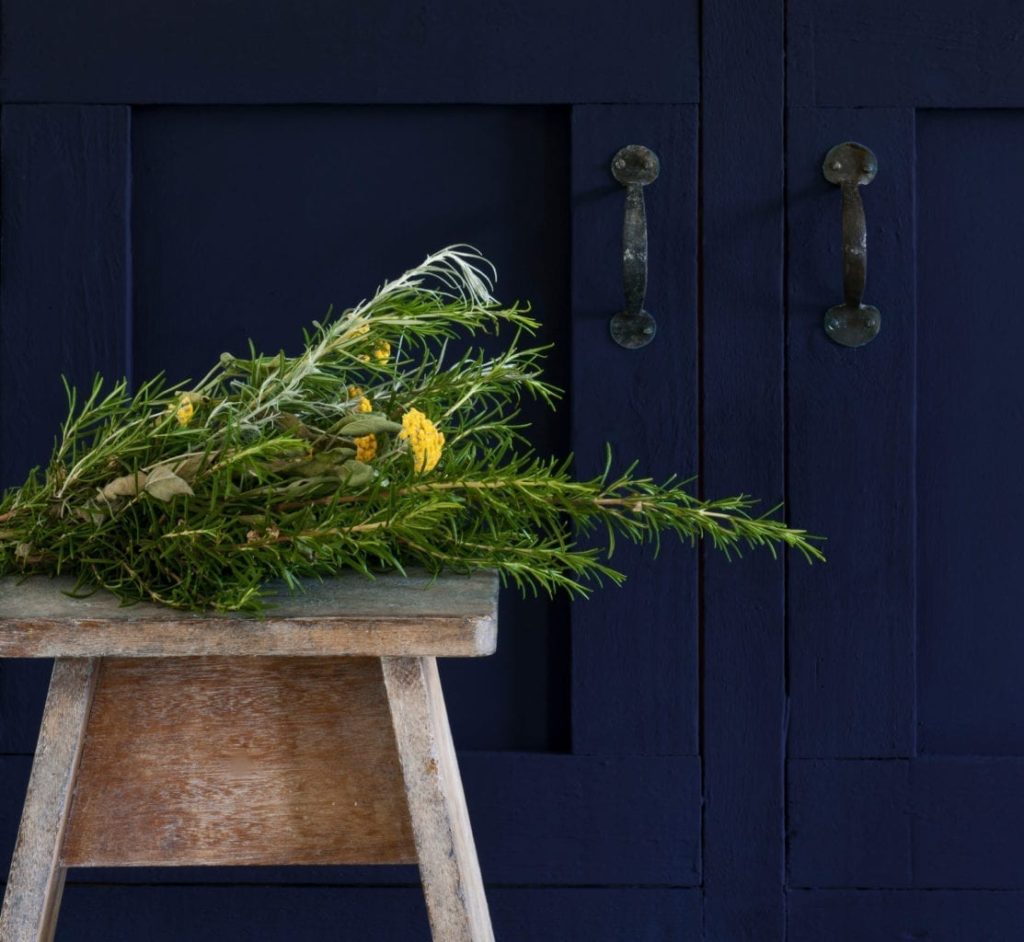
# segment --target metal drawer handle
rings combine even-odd
[[[643,187],[656,179],[661,168],[655,152],[641,145],[630,145],[619,150],[612,161],[611,170],[615,179],[626,187],[625,213],[623,228],[623,270],[625,309],[612,317],[610,325],[611,337],[621,346],[630,349],[642,348],[653,339],[656,332],[656,321],[643,307],[647,285],[647,227]]]
[[[824,316],[825,331],[834,342],[849,347],[859,347],[873,340],[880,330],[881,316],[878,309],[862,302],[866,280],[867,262],[867,239],[865,213],[858,187],[871,183],[876,174],[878,166],[875,154],[867,147],[855,142],[845,142],[832,148],[825,157],[822,170],[826,180],[841,187],[842,197],[843,263],[843,280],[844,302],[829,309]]]

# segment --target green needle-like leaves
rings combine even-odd
[[[98,377],[86,397],[68,387],[69,410],[48,465],[0,498],[0,573],[73,573],[84,591],[103,586],[129,602],[146,599],[181,608],[260,611],[267,582],[327,576],[347,567],[364,572],[418,565],[431,571],[493,569],[524,591],[587,593],[591,584],[624,579],[608,562],[617,538],[656,545],[667,532],[692,542],[705,537],[726,553],[748,546],[792,546],[809,560],[822,558],[813,538],[770,515],[755,517],[749,497],[699,501],[675,478],[659,483],[627,471],[615,475],[610,451],[604,473],[588,481],[574,480],[570,459],[546,460],[535,455],[517,411],[524,394],[552,406],[562,393],[542,379],[543,347],[522,346],[538,324],[525,309],[493,300],[490,265],[467,246],[444,249],[355,307],[312,327],[299,356],[225,355],[200,383],[169,386],[159,376],[130,393],[124,380],[107,389]],[[451,358],[447,341],[503,329],[512,333],[502,352],[488,357],[477,348]]]

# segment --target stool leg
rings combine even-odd
[[[493,942],[493,933],[435,658],[431,657],[383,657],[382,666],[404,779],[422,880],[434,942]]]
[[[98,668],[97,659],[64,659],[55,661],[0,918],[0,938],[5,942],[50,942],[54,935],[65,873],[60,856]]]

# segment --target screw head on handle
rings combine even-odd
[[[879,334],[881,323],[881,316],[878,308],[868,305],[849,305],[844,303],[829,309],[825,315],[825,333],[837,344],[847,347],[859,347],[868,343]]]
[[[629,145],[620,149],[612,160],[611,169],[613,175],[618,182],[624,185],[632,183],[637,183],[644,185],[651,183],[658,177],[660,170],[660,165],[657,155],[647,147],[640,145]]]

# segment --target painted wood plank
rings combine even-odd
[[[12,861],[8,875],[0,918],[0,937],[7,942],[48,942],[53,938],[63,889],[65,872],[60,856],[82,750],[83,736],[92,702],[97,666],[93,660],[56,660]]]
[[[430,937],[420,888],[236,887],[172,887],[69,885],[65,899],[60,942],[181,942],[220,942],[239,939],[299,942],[342,937],[393,942],[426,942]],[[697,890],[612,888],[565,889],[495,888],[490,893],[498,938],[522,942],[622,942],[665,942],[700,938],[700,902]]]
[[[22,660],[0,659],[0,754],[16,754],[31,755],[35,747],[41,717],[53,663],[43,659]]]
[[[821,891],[798,891],[788,893],[789,939],[793,942],[820,942],[823,938],[835,942],[864,942],[868,940],[925,940],[929,942],[963,942],[967,940],[991,940],[1001,942],[1020,938],[1024,927],[1024,893],[1012,892]]]
[[[796,757],[894,757],[912,755],[915,748],[916,539],[915,416],[915,260],[914,115],[907,111],[793,109],[788,123],[789,265],[788,389],[789,515],[809,529],[832,537],[826,547],[829,560],[825,566],[793,565],[788,569],[790,734],[789,755]],[[881,334],[864,348],[850,349],[831,342],[823,330],[823,313],[842,299],[840,193],[821,176],[821,161],[830,146],[850,138],[868,144],[878,156],[879,172],[863,194],[868,228],[868,276],[865,300],[881,309]]]
[[[637,458],[644,474],[660,479],[675,473],[685,478],[697,472],[696,373],[696,109],[688,107],[622,107],[601,105],[573,108],[572,143],[573,294],[572,377],[573,439],[580,476],[599,474],[605,462],[605,441],[614,443],[616,469]],[[697,623],[696,552],[667,539],[656,561],[650,560],[650,549],[619,545],[612,562],[628,574],[627,589],[603,591],[600,600],[575,602],[572,611],[572,747],[574,754],[695,754],[697,750]],[[640,350],[626,350],[612,342],[608,321],[623,306],[622,247],[624,188],[611,176],[610,163],[618,148],[635,143],[650,147],[661,159],[660,177],[646,188],[649,288],[645,306],[658,321],[655,341]]]
[[[611,884],[697,886],[701,878],[701,769],[698,757],[650,756],[592,757],[567,755],[465,753],[459,757],[484,873],[489,881],[587,885]]]
[[[701,825],[699,760],[693,757],[575,757],[570,755],[460,752],[459,762],[483,871],[491,883],[551,886],[631,885],[692,887],[700,884]],[[416,870],[409,867],[307,867],[205,868],[72,869],[68,881],[162,883],[184,882],[324,884],[419,884]],[[8,797],[0,805],[0,878],[7,870],[31,763],[30,756],[0,756],[0,793]]]
[[[792,887],[908,887],[913,885],[912,870],[910,761],[904,760],[793,760],[788,763],[787,792],[788,885]]]
[[[5,4],[2,87],[4,101],[157,102],[381,102],[696,101],[699,89],[697,3],[641,0],[630,9],[630,19],[646,28],[623,29],[622,10],[611,4],[571,0],[556,5],[530,0],[514,5],[463,0],[413,9],[401,0],[381,0],[369,18],[363,8],[331,3],[289,4],[274,0],[237,0],[152,7],[142,17],[129,3],[95,0],[73,4],[12,0]]]
[[[102,656],[147,657],[214,655],[346,655],[365,656],[423,654],[447,656],[486,656],[496,647],[498,579],[493,572],[435,577],[419,574],[386,573],[369,579],[354,570],[320,582],[307,581],[302,592],[292,593],[283,586],[271,587],[267,614],[258,618],[239,614],[184,612],[148,603],[123,607],[113,595],[101,591],[84,598],[69,597],[75,582],[68,578],[0,579],[0,657]]]
[[[979,4],[911,0],[898,4],[870,0],[853,7],[834,0],[800,0],[792,5],[792,29],[802,34],[803,54],[802,103],[831,107],[883,107],[887,106],[957,108],[1021,107],[1024,103],[1024,65],[1020,56],[1019,37],[1024,26],[1024,11],[1016,0],[987,0]]]
[[[468,812],[435,658],[387,658],[381,661],[415,841],[415,846],[433,938],[439,942],[493,942],[494,937]]]
[[[793,885],[818,888],[845,887],[1012,890],[1024,890],[1024,863],[1019,849],[1024,845],[1024,809],[1019,798],[1024,791],[1024,758],[936,758],[928,757],[909,761],[811,760],[790,762],[790,878]]]
[[[750,3],[733,1],[703,3],[702,71],[701,206],[701,491],[708,496],[745,492],[759,495],[769,507],[784,497],[783,378],[784,321],[783,266],[783,2]],[[705,549],[701,611],[703,679],[702,751],[704,756],[703,861],[705,938],[778,942],[784,937],[782,795],[785,726],[783,564],[759,553],[730,563]],[[805,523],[796,510],[786,507],[787,516]]]
[[[63,372],[74,383],[88,385],[97,371],[114,378],[128,373],[130,303],[127,290],[129,274],[129,109],[125,107],[5,106],[0,117],[0,143],[5,157],[0,172],[3,191],[0,300],[0,488],[19,483],[31,466],[47,461],[54,434],[66,413],[66,397],[59,378]]]
[[[1024,414],[1024,390],[1020,382],[1020,351],[1024,342],[1024,321],[1004,314],[1016,306],[1015,272],[1024,253],[1024,232],[1015,222],[1024,212],[1024,192],[1017,171],[1002,158],[1024,146],[1024,114],[1016,110],[928,110],[917,114],[916,131],[920,331],[917,338],[918,412],[917,422],[919,639],[917,664],[919,749],[923,753],[1024,756],[1024,686],[1020,681],[1020,665],[1024,660],[1024,634],[1021,630],[1021,549],[1013,534],[1024,524],[1024,506],[1006,496],[1019,492],[1024,449],[1011,431],[1017,416]],[[979,526],[979,521],[999,521],[997,526]]]
[[[193,658],[103,659],[97,683],[63,855],[65,866],[132,866],[410,863],[416,860],[398,757],[379,658]]]

